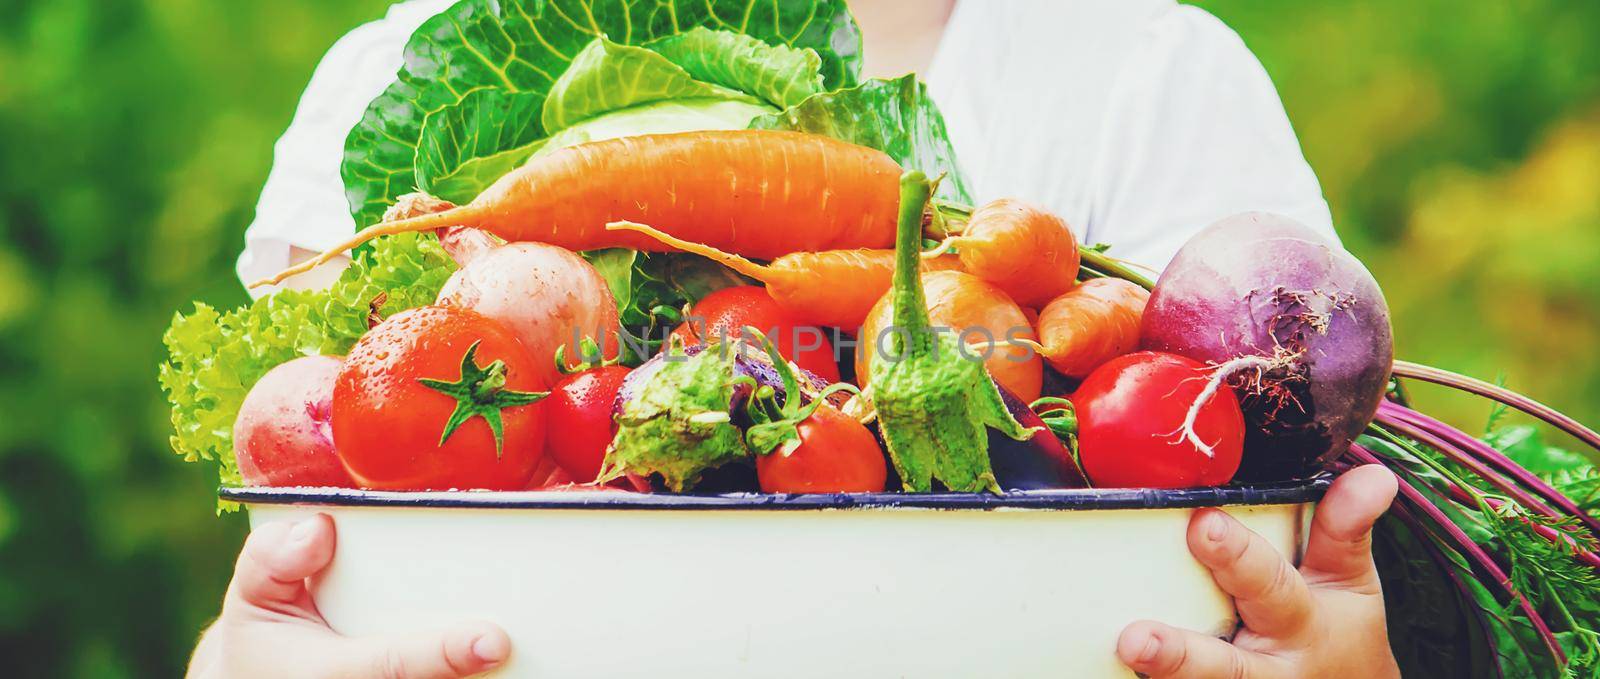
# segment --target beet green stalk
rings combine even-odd
[[[1371,432],[1407,452],[1418,461],[1429,467],[1448,483],[1444,494],[1464,507],[1480,512],[1497,532],[1503,532],[1511,521],[1525,526],[1541,540],[1557,548],[1556,560],[1573,560],[1580,569],[1554,572],[1556,577],[1588,590],[1600,587],[1596,569],[1600,569],[1600,556],[1593,551],[1597,537],[1592,534],[1584,534],[1587,528],[1582,520],[1587,515],[1558,512],[1541,503],[1503,477],[1486,468],[1469,452],[1439,438],[1434,433],[1391,421],[1380,415],[1379,424],[1370,428]],[[1488,485],[1505,493],[1508,501],[1485,494],[1464,479],[1427,456],[1409,442],[1397,436],[1395,432],[1415,439],[1445,458],[1471,471]],[[1508,544],[1504,548],[1510,549],[1516,545]],[[1456,431],[1460,437],[1470,438]],[[1559,568],[1561,564],[1547,564]]]
[[[932,192],[931,184],[921,172],[911,171],[902,176],[894,276],[891,294],[893,326],[886,328],[888,354],[874,357],[870,371],[870,382],[881,433],[906,491],[931,492],[934,480],[955,492],[1000,491],[989,457],[986,427],[993,427],[1015,440],[1027,439],[1036,431],[1020,424],[1007,410],[1003,398],[981,361],[965,357],[951,332],[939,333],[931,326],[920,276],[920,256],[924,210]],[[875,351],[885,344],[875,337],[861,340]]]
[[[1429,533],[1421,528],[1425,523],[1404,503],[1397,502],[1391,510],[1397,520],[1409,527],[1418,538],[1417,542],[1438,570],[1446,576],[1464,606],[1473,606],[1476,600],[1472,590],[1467,584],[1459,570],[1459,566],[1448,558],[1442,551],[1443,547]],[[1498,642],[1488,628],[1489,622],[1482,615],[1466,615],[1470,623],[1478,630],[1491,652],[1491,657],[1498,657]],[[1504,679],[1505,671],[1501,662],[1492,663],[1497,677]]]
[[[1595,450],[1600,452],[1600,434],[1552,408],[1532,399],[1505,388],[1480,380],[1433,367],[1397,360],[1392,367],[1394,376],[1421,380],[1453,388],[1494,400],[1544,421],[1576,438]]]
[[[1584,511],[1565,495],[1494,448],[1440,421],[1395,403],[1387,402],[1380,406],[1379,415],[1382,419],[1428,433],[1439,439],[1448,447],[1459,449],[1465,457],[1475,458],[1479,465],[1486,466],[1499,473],[1473,471],[1488,481],[1501,474],[1528,489],[1548,503],[1576,519],[1600,538],[1600,520]],[[1532,509],[1538,505],[1522,502]],[[1429,443],[1436,448],[1441,446]]]
[[[1561,515],[1539,498],[1519,486],[1510,479],[1492,470],[1473,454],[1476,450],[1469,452],[1444,439],[1432,430],[1417,426],[1409,420],[1380,405],[1380,411],[1375,421],[1388,430],[1415,440],[1442,454],[1445,458],[1463,467],[1509,498],[1529,509],[1555,519]]]
[[[1483,571],[1497,588],[1510,596],[1516,606],[1528,620],[1541,640],[1559,664],[1566,665],[1566,654],[1548,624],[1540,615],[1527,596],[1513,587],[1511,579],[1490,554],[1474,541],[1470,536],[1413,484],[1414,473],[1402,465],[1385,463],[1385,459],[1358,444],[1351,444],[1348,456],[1361,464],[1384,464],[1396,472],[1399,478],[1400,502],[1411,511],[1428,520],[1416,526],[1436,536],[1464,557],[1474,568]]]

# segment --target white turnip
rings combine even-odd
[[[1342,452],[1371,421],[1386,388],[1394,358],[1388,308],[1377,283],[1364,266],[1335,243],[1287,217],[1266,213],[1244,213],[1215,222],[1187,242],[1160,277],[1145,310],[1140,339],[1143,348],[1180,354],[1211,365],[1211,379],[1237,388],[1248,422],[1244,461],[1237,478],[1245,480],[1281,480],[1311,473]]]
[[[538,360],[546,384],[554,384],[560,376],[555,363],[556,351],[563,347],[569,369],[582,361],[579,341],[586,336],[600,343],[605,358],[615,358],[620,348],[620,322],[615,300],[603,277],[590,263],[569,250],[544,243],[518,242],[491,248],[477,254],[447,281],[439,294],[438,303],[468,308],[507,326]]]

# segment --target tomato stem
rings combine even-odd
[[[588,336],[583,336],[579,343],[579,362],[571,367],[567,367],[566,351],[567,345],[563,344],[557,347],[553,359],[559,373],[563,375],[569,375],[597,368],[620,364],[622,356],[620,350],[615,358],[605,359],[602,350],[594,339]]]
[[[497,460],[503,455],[503,428],[501,410],[532,404],[548,396],[549,392],[523,392],[506,389],[507,367],[503,360],[495,360],[486,367],[478,366],[475,355],[482,341],[475,341],[463,355],[458,379],[453,381],[425,378],[417,379],[421,384],[456,400],[456,408],[447,420],[438,443],[441,447],[466,422],[474,417],[482,417],[494,435]]]

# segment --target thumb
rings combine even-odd
[[[1378,585],[1376,571],[1371,552],[1373,524],[1392,504],[1397,492],[1398,481],[1392,472],[1380,465],[1372,464],[1351,469],[1336,480],[1316,509],[1301,570],[1309,582],[1337,584],[1360,590],[1371,589],[1375,594]]]
[[[328,565],[333,557],[335,546],[335,533],[332,520],[324,513],[293,524],[276,522],[257,527],[248,537],[237,562],[234,576],[225,597],[224,610],[261,609],[298,616],[309,616],[312,608],[306,588],[305,580]]]
[[[489,671],[504,663],[511,651],[510,639],[500,627],[486,622],[464,624],[441,632],[414,634],[395,637],[355,639],[350,640],[358,649],[346,655],[346,668],[333,676],[343,679],[363,679],[372,677],[416,679],[459,679]]]

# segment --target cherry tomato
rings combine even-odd
[[[340,356],[305,356],[278,365],[262,376],[246,395],[236,419],[233,431],[237,465],[244,483],[251,486],[320,486],[351,487],[355,484],[335,452],[329,424],[333,386],[342,365]]]
[[[526,488],[543,458],[545,415],[537,402],[543,395],[542,368],[507,328],[475,312],[453,307],[431,306],[400,312],[366,333],[350,351],[333,387],[332,435],[343,464],[363,487],[390,490],[492,489],[505,490]]]
[[[798,424],[799,445],[782,446],[764,455],[757,456],[756,467],[761,491],[771,493],[819,493],[884,491],[888,471],[882,450],[868,429],[858,421],[829,405],[823,405]]]
[[[808,371],[830,383],[837,382],[840,377],[832,342],[822,329],[801,323],[777,305],[765,288],[757,286],[736,286],[715,291],[695,303],[689,313],[690,320],[677,327],[673,333],[687,344],[696,344],[725,338],[738,338],[744,326],[753,326],[775,343],[781,355]]]
[[[625,367],[613,365],[584,370],[564,377],[553,387],[544,407],[552,425],[547,429],[545,448],[572,480],[582,483],[593,481],[599,475],[606,450],[616,432],[613,408],[623,381],[630,371]]]
[[[1089,374],[1070,398],[1077,415],[1079,458],[1092,483],[1100,487],[1179,488],[1222,485],[1231,480],[1240,465],[1244,436],[1244,421],[1236,395],[1227,387],[1220,388],[1200,408],[1193,429],[1199,440],[1212,448],[1211,456],[1183,436],[1183,427],[1189,408],[1197,401],[1210,373],[1202,363],[1178,355],[1145,351],[1128,354],[1108,361]]]

